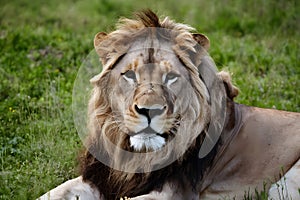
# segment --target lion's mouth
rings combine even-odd
[[[133,134],[134,135],[143,135],[147,138],[148,137],[152,137],[159,136],[167,140],[168,139],[171,137],[173,137],[174,133],[174,131],[173,132],[169,131],[167,134],[167,132],[159,133],[154,130],[149,126],[148,127],[138,132]],[[175,129],[171,129],[173,130]]]
[[[168,132],[159,133],[155,131],[150,127],[148,127],[136,133],[130,134],[130,146],[136,151],[140,151],[144,150],[149,151],[155,151],[161,149],[166,143],[169,140],[174,137],[173,133]]]
[[[166,143],[170,142],[176,136],[178,129],[180,126],[181,118],[179,114],[178,114],[173,121],[171,126],[170,126],[168,130],[163,130],[159,128],[161,126],[153,126],[149,125],[145,128],[136,132],[130,132],[128,133],[129,139],[129,145],[132,149],[133,150],[139,152],[143,152],[156,151],[164,147]]]

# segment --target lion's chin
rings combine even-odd
[[[165,145],[166,141],[166,139],[158,134],[154,133],[139,133],[139,134],[131,136],[130,137],[130,145],[134,150],[138,152],[143,151],[149,152],[150,151],[156,151],[160,149]]]

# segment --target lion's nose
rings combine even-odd
[[[148,107],[135,105],[134,108],[137,113],[142,115],[146,116],[148,120],[148,124],[152,123],[151,122],[151,118],[152,119],[156,116],[163,114],[163,113],[166,109],[166,106],[155,105],[153,106]]]

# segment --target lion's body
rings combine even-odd
[[[300,114],[245,106],[234,103],[233,99],[239,92],[231,83],[230,76],[225,72],[216,73],[213,61],[206,53],[210,42],[204,35],[189,33],[193,29],[186,25],[176,23],[166,18],[161,22],[154,13],[148,11],[139,15],[139,20],[124,19],[118,30],[109,34],[101,33],[97,34],[94,41],[95,48],[103,64],[103,71],[91,80],[94,86],[89,106],[89,133],[86,144],[87,150],[82,159],[82,176],[57,188],[49,193],[61,194],[60,198],[73,194],[74,199],[81,186],[86,193],[81,193],[80,199],[88,198],[113,200],[128,196],[135,200],[148,199],[167,199],[171,200],[190,199],[206,199],[231,198],[242,199],[247,191],[250,196],[256,191],[267,190],[286,173],[285,191],[290,191],[289,195],[296,197],[300,181]],[[215,143],[207,154],[200,156],[207,138]],[[270,191],[272,197],[277,196],[273,186]],[[91,191],[99,191],[92,198]],[[220,133],[220,137],[215,138],[213,134]]]
[[[289,185],[288,189],[290,194],[297,194],[298,188],[300,188],[300,170],[299,166],[300,152],[300,138],[299,134],[300,126],[300,114],[275,110],[242,106],[235,106],[240,112],[239,118],[241,127],[228,146],[222,154],[218,155],[219,159],[215,160],[213,166],[208,175],[204,178],[205,180],[201,190],[201,196],[210,199],[215,199],[228,196],[232,198],[236,195],[240,199],[244,196],[246,192],[250,191],[250,194],[254,194],[256,189],[259,192],[265,190],[266,193],[271,184],[276,182],[280,179],[280,175],[286,174],[287,170],[294,166],[295,172],[294,176],[287,179],[286,183],[290,182],[293,177],[294,185]],[[297,199],[295,195],[293,199]],[[294,164],[298,161],[297,165]]]

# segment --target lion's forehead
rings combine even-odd
[[[177,57],[173,52],[161,49],[149,48],[147,49],[143,49],[138,51],[128,52],[124,57],[125,61],[121,65],[122,71],[124,72],[128,70],[132,70],[139,75],[142,80],[148,77],[156,78],[160,77],[164,74],[172,71],[176,72],[181,73],[180,71],[184,70],[181,63]]]

